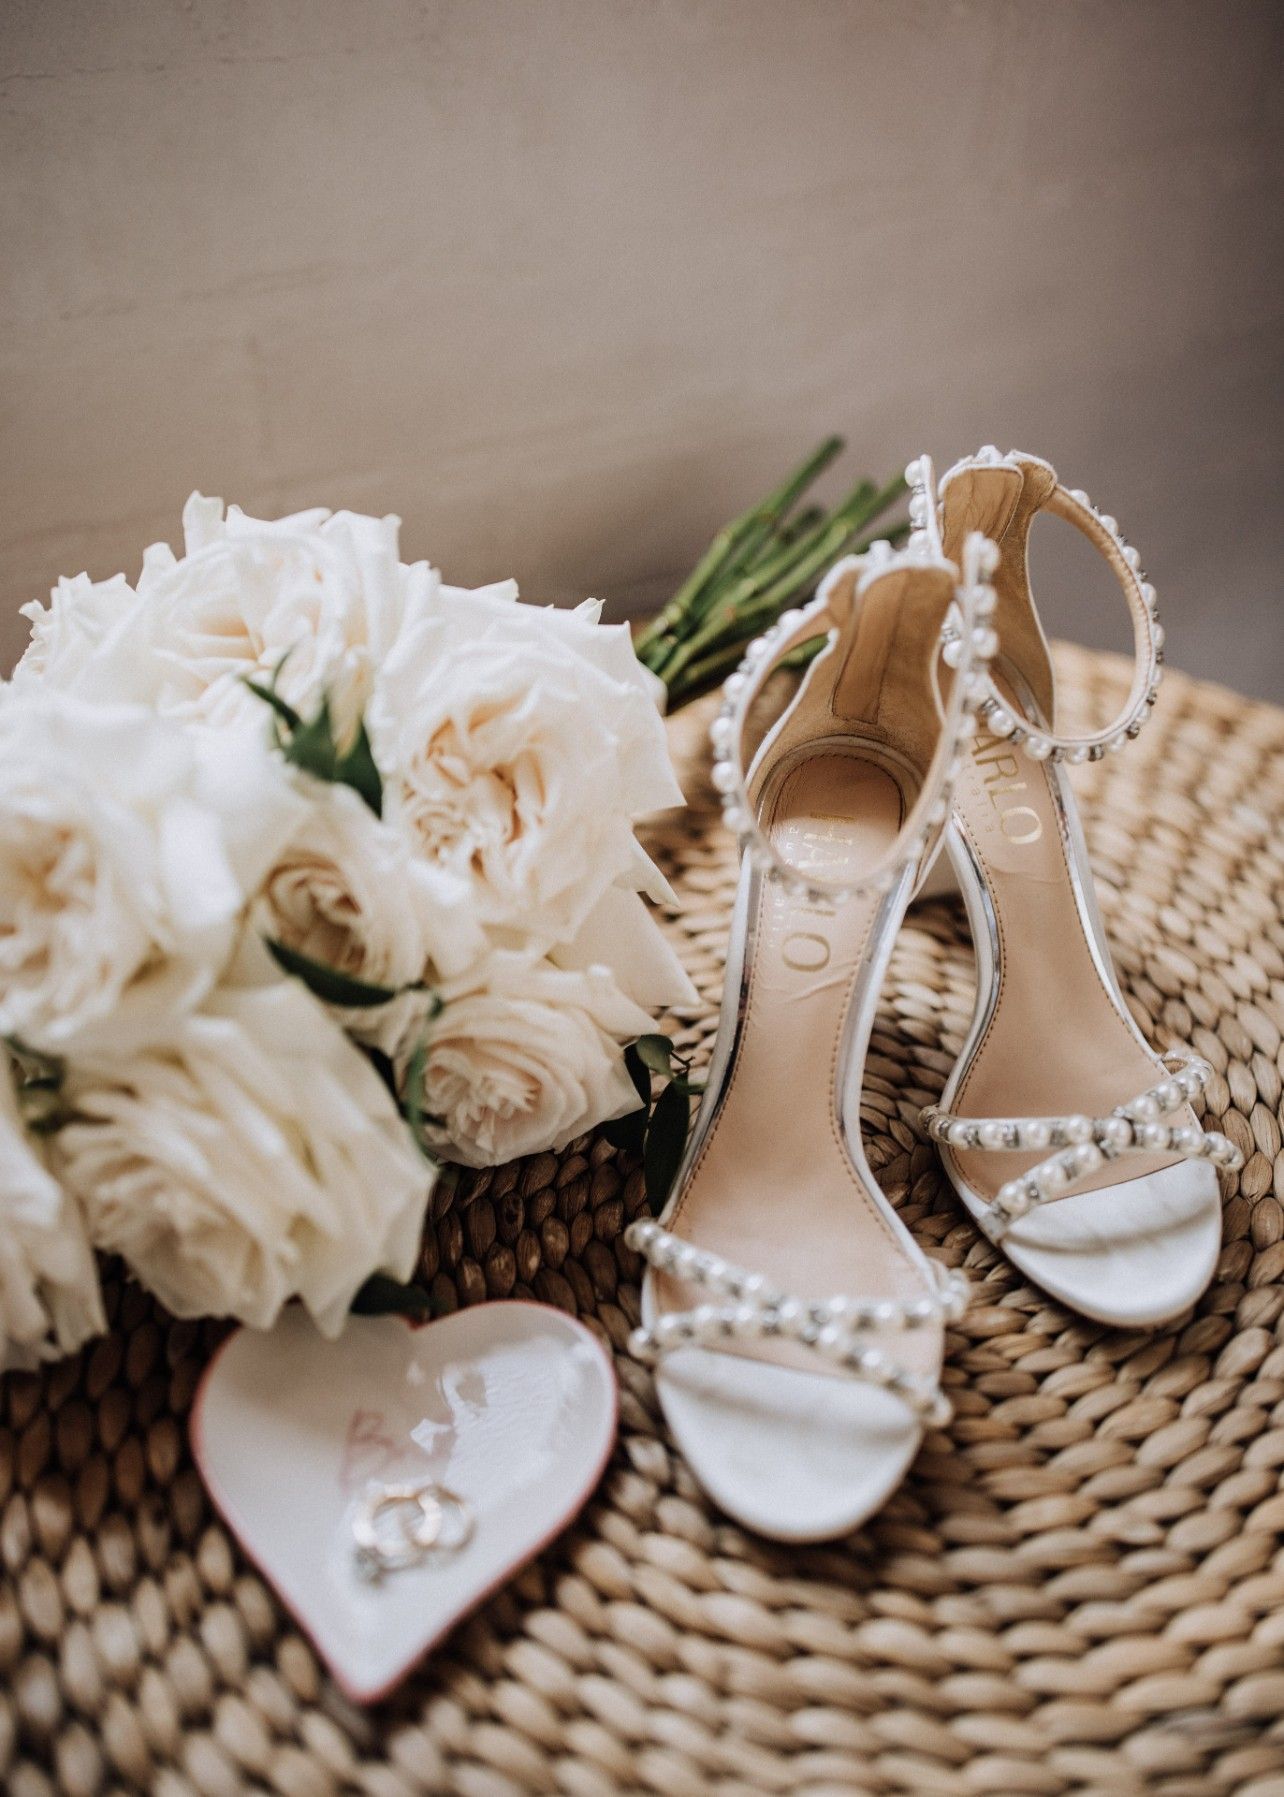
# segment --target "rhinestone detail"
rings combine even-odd
[[[714,1301],[662,1315],[631,1333],[628,1346],[635,1356],[651,1365],[676,1348],[769,1338],[787,1339],[810,1349],[844,1373],[896,1393],[927,1425],[944,1427],[953,1412],[936,1382],[910,1373],[865,1339],[871,1331],[920,1329],[935,1320],[954,1321],[961,1317],[968,1303],[968,1281],[962,1273],[930,1262],[936,1289],[912,1299],[863,1299],[841,1295],[813,1300],[794,1299],[759,1274],[753,1274],[667,1231],[652,1218],[635,1220],[625,1232],[625,1242],[653,1267],[707,1291]]]
[[[1206,1159],[1223,1170],[1234,1171],[1243,1165],[1243,1153],[1222,1133],[1185,1125],[1171,1126],[1162,1120],[1201,1094],[1213,1075],[1208,1063],[1197,1056],[1180,1050],[1161,1057],[1168,1077],[1117,1107],[1107,1118],[1076,1115],[1042,1118],[964,1118],[930,1105],[920,1115],[930,1137],[945,1147],[1000,1152],[1053,1151],[1029,1171],[1003,1184],[988,1207],[983,1227],[990,1239],[998,1242],[1015,1221],[1106,1164],[1129,1154],[1166,1153],[1186,1159]]]

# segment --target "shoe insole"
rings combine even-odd
[[[780,885],[764,882],[747,976],[747,1007],[722,1102],[669,1225],[676,1234],[745,1268],[761,1272],[791,1296],[812,1299],[843,1293],[877,1297],[921,1296],[927,1285],[883,1203],[866,1189],[845,1147],[835,1092],[844,1032],[856,977],[879,909],[878,897],[864,894],[838,904],[788,897]],[[853,877],[885,856],[901,825],[905,804],[896,779],[865,758],[825,748],[802,760],[781,778],[764,821],[781,853],[797,868],[830,879]],[[913,1371],[935,1372],[941,1355],[939,1331],[897,1334],[882,1345],[902,1364]],[[820,1371],[831,1370],[799,1346],[774,1342],[737,1345],[737,1350]],[[701,1301],[699,1290],[665,1274],[655,1282],[659,1309],[681,1309]]]
[[[1050,766],[1033,761],[1011,745],[983,734],[974,739],[954,792],[955,819],[983,870],[997,926],[999,994],[992,1016],[950,1107],[959,1114],[978,1117],[1103,1116],[1163,1077],[1110,998],[1092,952],[1072,883]],[[1037,1163],[1044,1154],[950,1149],[964,1183],[988,1201],[1004,1183]],[[1173,1163],[1170,1155],[1132,1155],[1067,1188],[1071,1192],[1085,1192],[1129,1180]]]

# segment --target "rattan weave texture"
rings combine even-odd
[[[959,1212],[915,1120],[940,1088],[970,1011],[969,953],[958,911],[942,902],[915,911],[899,942],[867,1073],[865,1120],[871,1160],[908,1223],[932,1254],[967,1267],[979,1291],[951,1338],[946,1378],[957,1412],[949,1433],[930,1436],[906,1484],[881,1515],[846,1543],[800,1551],[753,1540],[711,1511],[665,1438],[646,1371],[621,1356],[622,1437],[604,1483],[577,1525],[376,1711],[348,1706],[210,1509],[186,1449],[186,1409],[216,1331],[171,1322],[133,1288],[112,1286],[113,1333],[67,1364],[0,1382],[0,1780],[13,1797],[131,1792],[505,1796],[766,1792],[1203,1797],[1284,1797],[1284,1158],[1281,1154],[1284,983],[1284,713],[1172,675],[1152,724],[1128,754],[1082,771],[1086,822],[1121,978],[1153,1042],[1187,1042],[1214,1065],[1208,1119],[1245,1149],[1246,1167],[1227,1187],[1224,1252],[1215,1284],[1190,1320],[1152,1336],[1113,1333],[1072,1317],[1027,1285]],[[619,1349],[636,1314],[637,1264],[619,1237],[641,1202],[639,1178],[598,1141],[468,1180],[436,1198],[422,1272],[446,1306],[527,1293],[589,1318]],[[674,723],[693,808],[655,838],[683,903],[673,925],[705,1004],[678,1033],[701,1052],[712,1038],[733,866],[703,778],[698,715]],[[1117,700],[1127,677],[1121,661],[1061,651],[1061,675],[1083,697]]]

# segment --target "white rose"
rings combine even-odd
[[[10,1366],[32,1366],[36,1361],[71,1351],[106,1327],[96,1263],[79,1211],[47,1169],[20,1118],[11,1062],[0,1055],[0,1371]]]
[[[473,1166],[497,1165],[533,1152],[559,1148],[594,1126],[638,1108],[638,1097],[623,1065],[622,1046],[653,1027],[648,1014],[624,996],[604,968],[570,971],[501,951],[493,956],[479,975],[442,987],[443,1009],[430,1023],[409,1027],[396,1058],[400,1078],[407,1078],[417,1048],[423,1043],[423,1106],[429,1140],[451,1159]]]
[[[0,694],[0,1033],[50,1054],[117,1052],[166,1030],[174,1016],[200,1003],[232,952],[246,903],[307,808],[280,761],[262,742],[239,733],[192,732],[138,707],[92,705],[63,694],[33,688]]]
[[[415,838],[422,853],[465,884],[471,908],[497,946],[539,953],[575,937],[609,888],[642,889],[661,901],[673,895],[634,837],[633,820],[651,810],[681,803],[651,682],[631,653],[589,654],[586,647],[609,635],[588,617],[462,596],[455,617],[450,609],[408,634],[382,676],[369,720],[377,758],[384,771],[386,815]]]
[[[312,783],[317,799],[309,817],[294,835],[268,875],[254,921],[263,934],[351,979],[392,990],[457,974],[480,954],[485,943],[455,881],[412,854],[404,837],[381,822],[353,789]],[[350,1033],[390,1051],[396,1040],[404,1007],[392,1006],[347,1007],[336,1013]]]
[[[164,710],[218,724],[240,719],[261,705],[244,685],[247,678],[274,682],[283,699],[310,717],[327,695],[340,738],[349,736],[370,698],[378,669],[410,623],[425,615],[442,583],[428,563],[401,564],[398,554],[399,520],[315,509],[272,522],[252,519],[233,506],[224,518],[222,502],[193,494],[184,510],[185,554],[178,559],[162,544],[149,550],[139,585],[139,634],[146,636],[161,670],[158,701]]]
[[[15,687],[40,682],[61,690],[75,690],[86,677],[87,670],[106,659],[116,664],[115,646],[123,623],[133,620],[138,598],[122,574],[96,584],[86,573],[60,580],[52,590],[48,607],[33,601],[19,609],[31,622],[31,639],[13,674]],[[113,696],[122,699],[139,697],[136,674],[130,674]]]
[[[364,1056],[295,981],[260,988],[219,990],[204,1010],[183,1020],[168,1045],[152,1047],[113,1070],[69,1076],[68,1095],[76,1116],[53,1137],[52,1160],[66,1188],[79,1199],[94,1244],[124,1256],[134,1273],[176,1316],[234,1316],[256,1327],[270,1327],[286,1300],[299,1296],[325,1334],[338,1334],[357,1288],[376,1270],[404,1280],[413,1271],[432,1174],[383,1084]]]

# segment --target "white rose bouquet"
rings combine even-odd
[[[633,832],[641,815],[680,803],[660,714],[663,686],[636,661],[626,628],[602,626],[595,603],[570,612],[521,604],[511,582],[474,591],[448,587],[428,564],[400,562],[397,520],[313,511],[266,523],[196,495],[184,509],[185,553],[148,549],[139,582],[63,580],[46,605],[27,606],[32,642],[0,697],[0,1362],[68,1351],[104,1325],[94,1249],[115,1253],[177,1314],[233,1316],[263,1327],[294,1297],[332,1334],[371,1275],[409,1278],[438,1159],[480,1166],[563,1144],[596,1125],[638,1113],[654,1010],[694,996],[644,901],[672,898]]]

